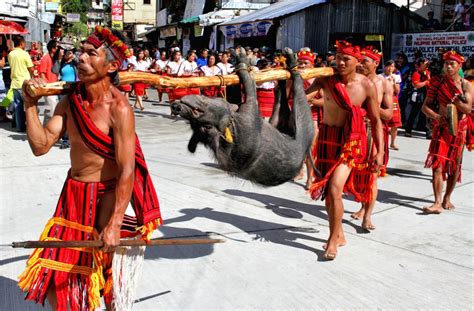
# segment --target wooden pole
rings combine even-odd
[[[90,248],[100,248],[104,246],[103,241],[98,240],[84,241],[75,241],[30,241],[12,242],[11,246],[14,248],[83,248],[81,247]],[[218,239],[153,239],[148,242],[141,240],[120,240],[120,246],[154,246],[177,245],[186,245],[207,244],[224,243],[226,240]]]
[[[120,85],[127,84],[131,84],[139,82],[163,88],[187,88],[236,85],[240,83],[238,75],[234,74],[223,76],[201,77],[184,77],[179,78],[157,75],[157,74],[138,72],[119,72]],[[48,83],[41,87],[37,88],[30,86],[26,89],[31,96],[45,96],[63,94],[69,93],[73,88],[76,83],[62,82]],[[291,78],[289,71],[284,69],[271,69],[254,73],[255,82],[260,83],[277,80],[287,80]],[[304,80],[315,78],[320,78],[332,76],[335,71],[329,67],[324,68],[313,68],[301,70],[301,75]]]

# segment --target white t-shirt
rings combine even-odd
[[[396,84],[400,84],[401,83],[401,79],[400,75],[396,74],[392,74],[391,76],[393,77]],[[383,74],[379,74],[379,76],[385,79],[388,79],[390,76],[385,75],[385,73],[381,73]]]
[[[222,75],[226,75],[230,74],[234,71],[234,67],[230,63],[224,64],[221,62],[216,65],[221,69],[222,73]]]
[[[159,60],[155,60],[157,61],[155,62],[160,70],[164,70],[169,62],[168,60],[164,60],[164,61],[160,59],[157,59]]]
[[[260,84],[258,84],[256,85],[257,89],[265,89],[269,90],[270,89],[274,89],[275,87],[276,82],[274,81],[266,81],[268,82],[264,82]],[[257,72],[261,70],[257,69],[259,68],[254,66],[253,69],[253,70]]]
[[[170,68],[170,73],[173,75],[177,75],[180,68],[182,64],[182,62],[180,62],[170,61],[169,63],[168,61],[167,67]]]
[[[212,67],[205,65],[200,68],[202,72],[203,72],[205,76],[214,76],[218,75],[222,73],[222,70],[216,65]]]
[[[142,61],[137,61],[135,67],[134,66],[134,71],[147,71],[151,64],[148,61],[144,60],[140,60]]]
[[[179,69],[177,75],[178,73],[178,76],[184,75],[189,76],[189,75],[193,75],[198,68],[196,61],[190,62],[186,60],[182,62],[182,66]]]

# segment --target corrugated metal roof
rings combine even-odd
[[[288,0],[284,1],[278,2],[267,7],[245,15],[220,24],[221,25],[227,25],[238,24],[262,20],[268,20],[276,18],[296,12],[304,9],[313,5],[319,4],[327,2],[327,0],[301,0],[297,1],[293,0]]]

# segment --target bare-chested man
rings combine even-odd
[[[40,98],[28,95],[27,86],[41,87],[44,83],[42,79],[27,80],[23,86],[26,111],[28,141],[35,156],[46,154],[66,130],[69,134],[71,166],[55,212],[42,233],[41,240],[86,240],[101,239],[104,244],[102,251],[111,253],[119,243],[121,236],[132,236],[134,229],[139,229],[145,238],[162,222],[157,197],[148,173],[135,131],[134,114],[128,102],[118,89],[118,70],[122,62],[128,55],[122,35],[98,26],[83,46],[77,73],[81,83],[58,104],[50,121],[42,126],[37,113],[37,103]],[[36,249],[28,261],[26,270],[20,277],[19,285],[26,293],[26,299],[43,303],[47,295],[53,310],[86,310],[100,308],[100,291],[104,290],[105,302],[110,304],[112,297],[111,288],[106,288],[105,283],[112,275],[106,275],[106,269],[110,267],[112,254],[102,254],[99,250],[61,249],[46,249]],[[127,206],[132,199],[136,217],[124,216]],[[125,231],[124,225],[131,229]]]
[[[387,80],[377,75],[376,70],[379,64],[382,54],[378,52],[375,48],[368,46],[361,49],[362,59],[357,71],[369,78],[375,84],[377,93],[377,102],[380,107],[380,117],[383,123],[384,145],[384,165],[383,172],[372,172],[371,167],[367,167],[365,170],[361,171],[361,178],[370,178],[369,187],[368,192],[372,187],[372,192],[371,196],[362,201],[361,209],[357,212],[350,216],[355,219],[362,219],[362,227],[367,230],[374,230],[375,226],[373,225],[371,217],[377,196],[378,192],[377,177],[385,175],[386,166],[388,162],[388,147],[389,133],[390,129],[387,122],[392,118],[393,112],[393,87]],[[375,147],[369,147],[375,155],[376,152]],[[372,174],[372,176],[367,175]]]
[[[377,153],[370,164],[374,171],[379,171],[383,166],[383,142],[382,125],[379,115],[379,108],[375,86],[368,78],[356,72],[356,67],[361,57],[360,48],[344,41],[338,41],[336,58],[337,66],[337,75],[327,79],[317,79],[306,91],[308,98],[312,98],[317,90],[324,89],[324,97],[323,120],[319,134],[316,166],[322,176],[318,176],[309,191],[314,199],[324,197],[330,225],[330,233],[327,245],[325,247],[325,258],[329,260],[335,259],[338,246],[343,246],[346,242],[342,228],[342,219],[344,211],[342,200],[343,191],[347,190],[357,196],[353,181],[350,177],[353,170],[357,170],[368,165],[366,156],[367,136],[361,106],[365,104],[367,108],[367,115],[373,125],[373,132]]]
[[[424,207],[424,212],[428,214],[439,214],[445,209],[449,210],[455,208],[451,201],[451,196],[455,186],[456,181],[460,182],[462,160],[464,145],[466,141],[466,132],[468,120],[466,116],[471,113],[474,90],[470,82],[461,78],[459,74],[464,59],[461,55],[454,51],[449,51],[443,54],[444,68],[442,76],[433,77],[430,81],[430,86],[425,100],[422,107],[422,111],[427,117],[432,119],[434,123],[433,133],[428,156],[425,163],[425,167],[432,168],[433,179],[432,183],[435,200],[434,204],[429,207]],[[447,117],[447,106],[452,103],[457,108],[458,116],[457,134],[451,135],[448,130]],[[447,180],[447,185],[444,197],[442,195],[444,180]],[[435,100],[439,103],[439,109],[434,110],[433,104]]]

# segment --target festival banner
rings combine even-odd
[[[400,34],[393,34],[392,41],[392,57],[395,57],[396,53],[403,51],[408,57],[409,61],[413,61],[415,51],[420,50],[423,54],[423,56],[429,59],[438,57],[437,51],[441,48],[448,50],[455,50],[464,55],[467,59],[470,55],[474,55],[474,31],[466,31],[464,32],[442,32],[422,33]]]
[[[118,30],[123,30],[123,0],[112,0],[111,12],[112,22],[112,27]]]

